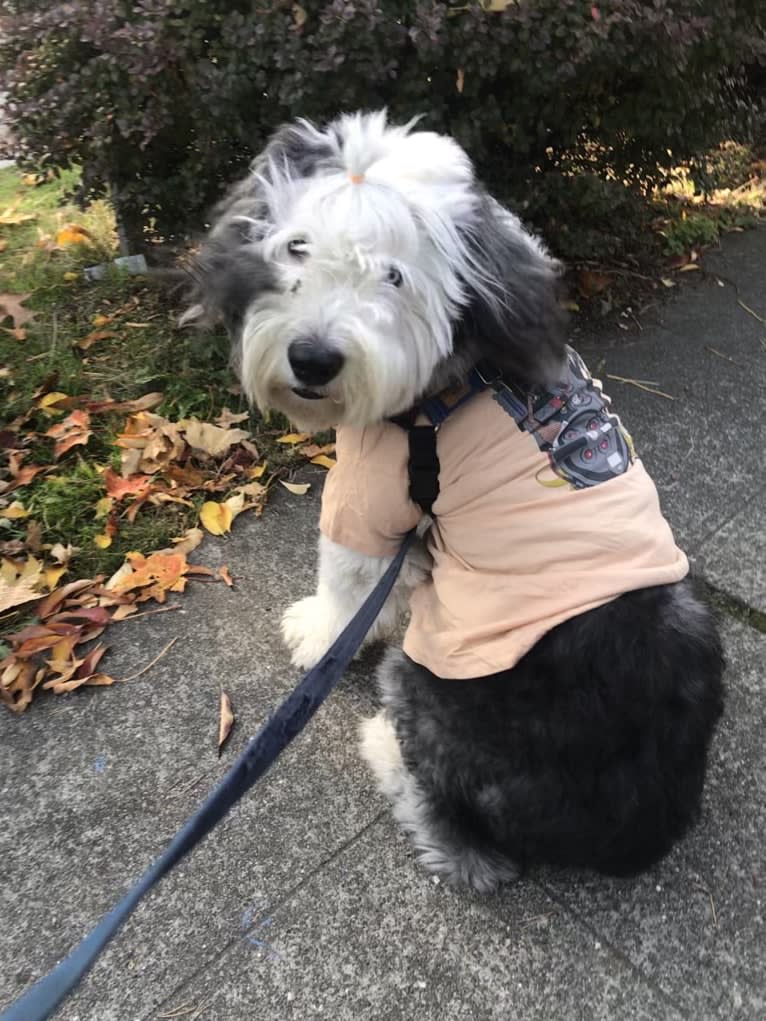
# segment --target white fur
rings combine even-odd
[[[431,820],[427,802],[416,780],[405,766],[398,741],[390,718],[383,709],[374,717],[362,721],[360,725],[360,752],[375,776],[380,790],[392,804],[394,818],[411,839],[416,849],[419,863],[430,872],[443,878],[451,885],[467,884],[480,893],[490,893],[503,883],[518,879],[519,870],[513,863],[501,855],[456,843]]]
[[[409,133],[411,126],[388,127],[384,113],[342,117],[339,130],[323,132],[303,123],[307,142],[321,142],[335,153],[326,170],[308,177],[293,177],[289,167],[263,156],[252,168],[264,197],[263,209],[269,220],[250,219],[255,247],[277,279],[278,289],[257,296],[247,313],[242,335],[241,372],[246,392],[263,409],[276,406],[301,427],[315,429],[341,424],[363,426],[407,409],[427,386],[437,365],[451,353],[454,314],[466,302],[466,283],[497,304],[506,301],[502,282],[489,279],[467,246],[464,233],[478,200],[470,159],[452,139],[429,132]],[[325,338],[346,357],[341,374],[321,389],[322,400],[306,400],[292,392],[297,383],[288,361],[288,346],[293,339],[304,336]],[[402,274],[403,286],[395,287],[386,278],[392,266]],[[288,252],[289,242],[306,241],[302,258]]]
[[[282,621],[283,637],[292,654],[293,664],[308,669],[317,662],[349,622],[390,564],[392,558],[367,556],[348,549],[322,536],[319,545],[319,575],[316,593],[292,604],[285,612]],[[422,546],[416,545],[407,557],[396,583],[380,614],[365,638],[365,645],[393,632],[407,606],[410,593],[427,575],[430,569],[429,558]]]

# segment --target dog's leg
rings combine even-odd
[[[297,601],[288,608],[282,619],[282,633],[295,665],[308,669],[316,663],[352,618],[394,558],[368,556],[346,548],[322,536],[319,545],[319,576],[316,594]],[[408,555],[392,592],[364,642],[369,643],[392,631],[407,606],[409,595],[413,588],[427,577],[430,570],[430,560],[422,545],[416,544]]]
[[[392,720],[384,709],[374,717],[363,720],[360,726],[360,751],[376,777],[379,789],[392,804],[394,818],[410,837],[416,849],[419,862],[424,868],[453,885],[465,884],[481,894],[491,893],[500,885],[517,879],[521,871],[513,862],[498,852],[471,843],[451,822],[440,814],[435,805],[404,763]]]

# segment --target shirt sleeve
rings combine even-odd
[[[330,540],[355,551],[377,557],[395,556],[405,534],[415,527],[422,515],[421,509],[408,498],[408,447],[406,433],[397,426],[387,423],[364,429],[339,429],[336,438],[337,465],[329,471],[323,491],[320,530]]]

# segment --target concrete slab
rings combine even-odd
[[[106,691],[80,692],[76,696],[43,699],[21,718],[0,714],[0,861],[3,867],[0,918],[0,1005],[11,999],[77,942],[153,859],[297,678],[274,631],[282,607],[299,592],[311,589],[314,567],[308,548],[318,511],[308,496],[304,502],[286,496],[261,521],[249,521],[230,543],[213,543],[203,559],[228,563],[238,583],[233,592],[220,585],[198,585],[181,600],[180,609],[112,629],[114,675],[127,677],[152,660],[174,636],[178,643],[144,676]],[[148,899],[96,968],[83,991],[62,1010],[61,1018],[137,1017],[219,945],[238,936],[251,905],[278,898],[317,869],[380,812],[355,751],[357,716],[372,705],[372,692],[358,674],[349,676],[318,719],[224,825]],[[220,763],[216,755],[219,685],[223,682],[231,695],[239,721]]]
[[[740,300],[762,319],[766,319],[766,228],[727,237],[724,248],[705,257],[703,270],[674,297],[641,317],[642,330],[596,338],[583,334],[575,340],[594,373],[601,377],[659,488],[664,509],[696,571],[735,596],[765,611],[762,546],[766,525],[766,482],[762,472],[763,451],[766,447],[766,325],[740,305]],[[674,399],[663,398],[609,376],[648,382]]]
[[[215,1021],[328,1018],[334,1021],[466,1021],[578,1019],[638,1021],[682,1018],[683,1014],[622,958],[575,921],[532,882],[519,884],[500,898],[482,898],[446,888],[417,870],[407,847],[387,819],[377,824],[286,903],[260,917],[260,923],[192,982],[171,992],[155,1017],[186,1004],[203,1008],[203,1018]]]

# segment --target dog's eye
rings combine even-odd
[[[308,244],[306,240],[302,238],[296,238],[287,242],[287,253],[297,259],[302,259],[306,257],[308,253]]]
[[[403,280],[401,272],[397,268],[392,266],[388,270],[385,278],[386,282],[393,286],[399,288],[402,284]]]

